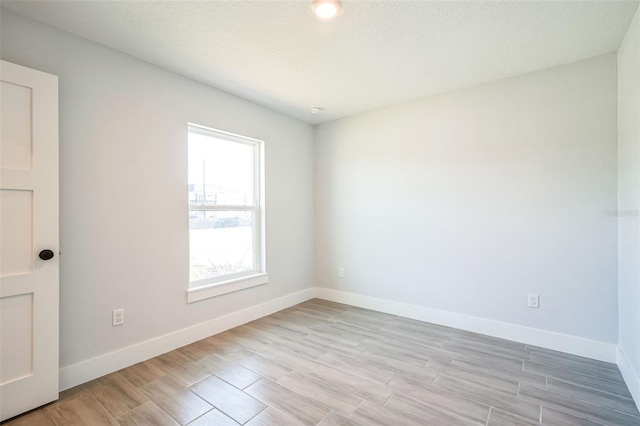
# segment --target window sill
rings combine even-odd
[[[245,289],[261,285],[268,283],[268,273],[261,273],[258,274],[222,282],[189,289],[187,295],[187,303],[191,303]]]

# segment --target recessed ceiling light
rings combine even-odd
[[[316,114],[320,112],[325,109],[322,107],[316,106],[312,106],[310,107],[310,111],[312,114]]]
[[[312,0],[312,4],[311,6],[313,11],[319,18],[327,20],[332,18],[336,16],[341,9],[341,4],[340,0]]]

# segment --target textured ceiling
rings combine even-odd
[[[2,7],[62,29],[259,103],[310,123],[318,123],[405,101],[579,60],[617,50],[638,3],[631,1],[345,1],[341,16],[331,22],[321,22],[312,15],[309,1],[3,1]],[[326,110],[315,115],[308,112],[311,105],[323,106]]]

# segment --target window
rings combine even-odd
[[[230,292],[266,283],[268,278],[265,272],[264,243],[264,228],[263,153],[261,141],[190,124],[188,128],[188,177],[190,265],[189,302]]]

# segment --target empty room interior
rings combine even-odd
[[[1,154],[0,422],[10,426],[127,425],[478,425],[505,426],[640,425],[640,13],[637,1],[358,1],[352,0],[236,1],[0,1]]]

